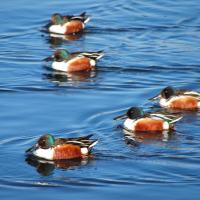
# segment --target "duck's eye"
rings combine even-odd
[[[38,143],[40,147],[44,147],[46,142],[44,141],[46,140],[40,140]]]
[[[62,61],[63,60],[62,56],[58,53],[55,53],[54,57],[56,61]]]
[[[167,100],[169,98],[173,95],[173,91],[171,90],[165,90],[164,92],[164,96]]]
[[[55,54],[55,58],[56,60],[60,58],[59,54]]]

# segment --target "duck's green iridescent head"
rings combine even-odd
[[[63,17],[58,13],[56,13],[52,15],[51,20],[52,24],[55,25],[62,25],[63,23]]]
[[[127,114],[128,118],[133,119],[138,119],[144,117],[144,113],[145,114],[143,110],[137,107],[132,107],[127,111],[126,116]]]
[[[125,114],[115,117],[114,120],[126,119],[128,118],[134,120],[141,118],[145,116],[145,114],[143,110],[137,107],[133,107],[129,108],[127,112]]]
[[[55,143],[55,139],[54,136],[53,136],[49,134],[46,134],[44,135],[39,138],[38,142],[37,142],[39,147],[43,149],[47,149],[52,147]]]
[[[60,61],[62,61],[68,58],[70,54],[67,50],[61,49],[57,50],[54,54],[54,56],[55,60],[59,62]]]
[[[155,96],[150,98],[149,100],[154,101],[162,98],[167,99],[169,99],[176,94],[176,92],[174,88],[170,86],[166,87],[163,89],[162,90],[160,93]]]

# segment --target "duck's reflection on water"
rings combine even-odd
[[[168,130],[152,132],[148,132],[134,131],[131,132],[131,131],[124,129],[123,128],[124,136],[125,140],[127,144],[130,144],[136,146],[141,143],[149,143],[159,141],[166,142],[175,138],[175,134],[173,130]]]
[[[83,158],[79,158],[66,160],[61,160],[51,161],[38,158],[35,157],[30,155],[31,156],[27,156],[25,160],[28,164],[34,167],[35,167],[36,171],[40,174],[44,176],[48,176],[52,174],[55,169],[59,169],[70,170],[74,169],[79,166],[82,166],[87,165],[92,158],[87,157]]]
[[[95,70],[93,71],[83,71],[70,73],[68,72],[52,71],[52,73],[45,74],[45,78],[54,83],[60,86],[64,86],[67,82],[74,84],[78,82],[87,82],[89,78],[93,78],[96,77],[96,72]]]
[[[48,40],[48,41],[52,46],[53,47],[57,47],[63,44],[63,42],[68,41],[72,41],[80,39],[83,35],[83,34],[81,31],[80,33],[72,34],[65,35],[57,34],[50,33]]]

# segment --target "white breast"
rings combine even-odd
[[[66,30],[66,24],[62,25],[53,25],[49,27],[49,32],[60,34],[65,34]]]
[[[166,99],[162,98],[160,100],[160,106],[163,107],[168,107],[169,103]]]
[[[35,150],[33,153],[35,156],[49,160],[52,160],[53,158],[54,150],[52,148],[46,149],[38,148],[40,149]]]
[[[68,70],[68,62],[63,62],[65,61],[61,62],[56,62],[55,60],[52,64],[52,68],[56,70],[63,71],[67,72]]]
[[[135,120],[130,119],[126,119],[124,123],[124,127],[129,130],[132,130],[132,132],[135,128]]]
[[[170,98],[169,100],[162,98],[161,97],[160,103],[161,107],[169,107],[169,106],[171,103],[172,102],[177,99],[185,96],[181,96],[175,97],[177,96]]]

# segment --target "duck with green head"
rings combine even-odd
[[[151,113],[147,112],[145,112],[141,109],[137,107],[130,107],[127,112],[124,114],[114,118],[116,120],[121,119],[125,119],[124,126],[124,128],[130,131],[145,132],[160,131],[169,130],[174,128],[174,123],[178,121],[183,117],[177,114],[173,114],[158,112]]]
[[[70,15],[72,16],[66,15],[68,16],[62,16],[61,14],[57,13],[53,14],[50,21],[46,26],[49,32],[59,34],[72,34],[80,32],[84,29],[86,24],[90,19],[88,15],[87,16],[85,12],[79,15],[80,16],[76,16]]]
[[[52,61],[52,63],[51,65],[53,69],[60,71],[69,72],[88,71],[92,70],[95,68],[97,60],[98,60],[104,55],[103,52],[104,51],[90,52],[75,52],[71,53],[64,49],[59,49],[55,51],[53,55],[44,59],[46,61]]]
[[[89,155],[92,148],[97,142],[97,140],[93,140],[89,138],[93,135],[84,136],[86,137],[70,138],[59,138],[55,139],[53,135],[49,134],[45,134],[38,139],[37,143],[27,150],[26,153],[33,155],[37,157],[49,160],[59,160],[66,159],[81,158]]]
[[[161,107],[172,108],[170,109],[187,110],[195,110],[199,108],[200,108],[200,93],[195,91],[185,90],[175,90],[175,88],[168,86],[161,90],[161,92],[157,95],[149,99],[149,100],[156,101],[154,100],[159,100],[159,103]]]

